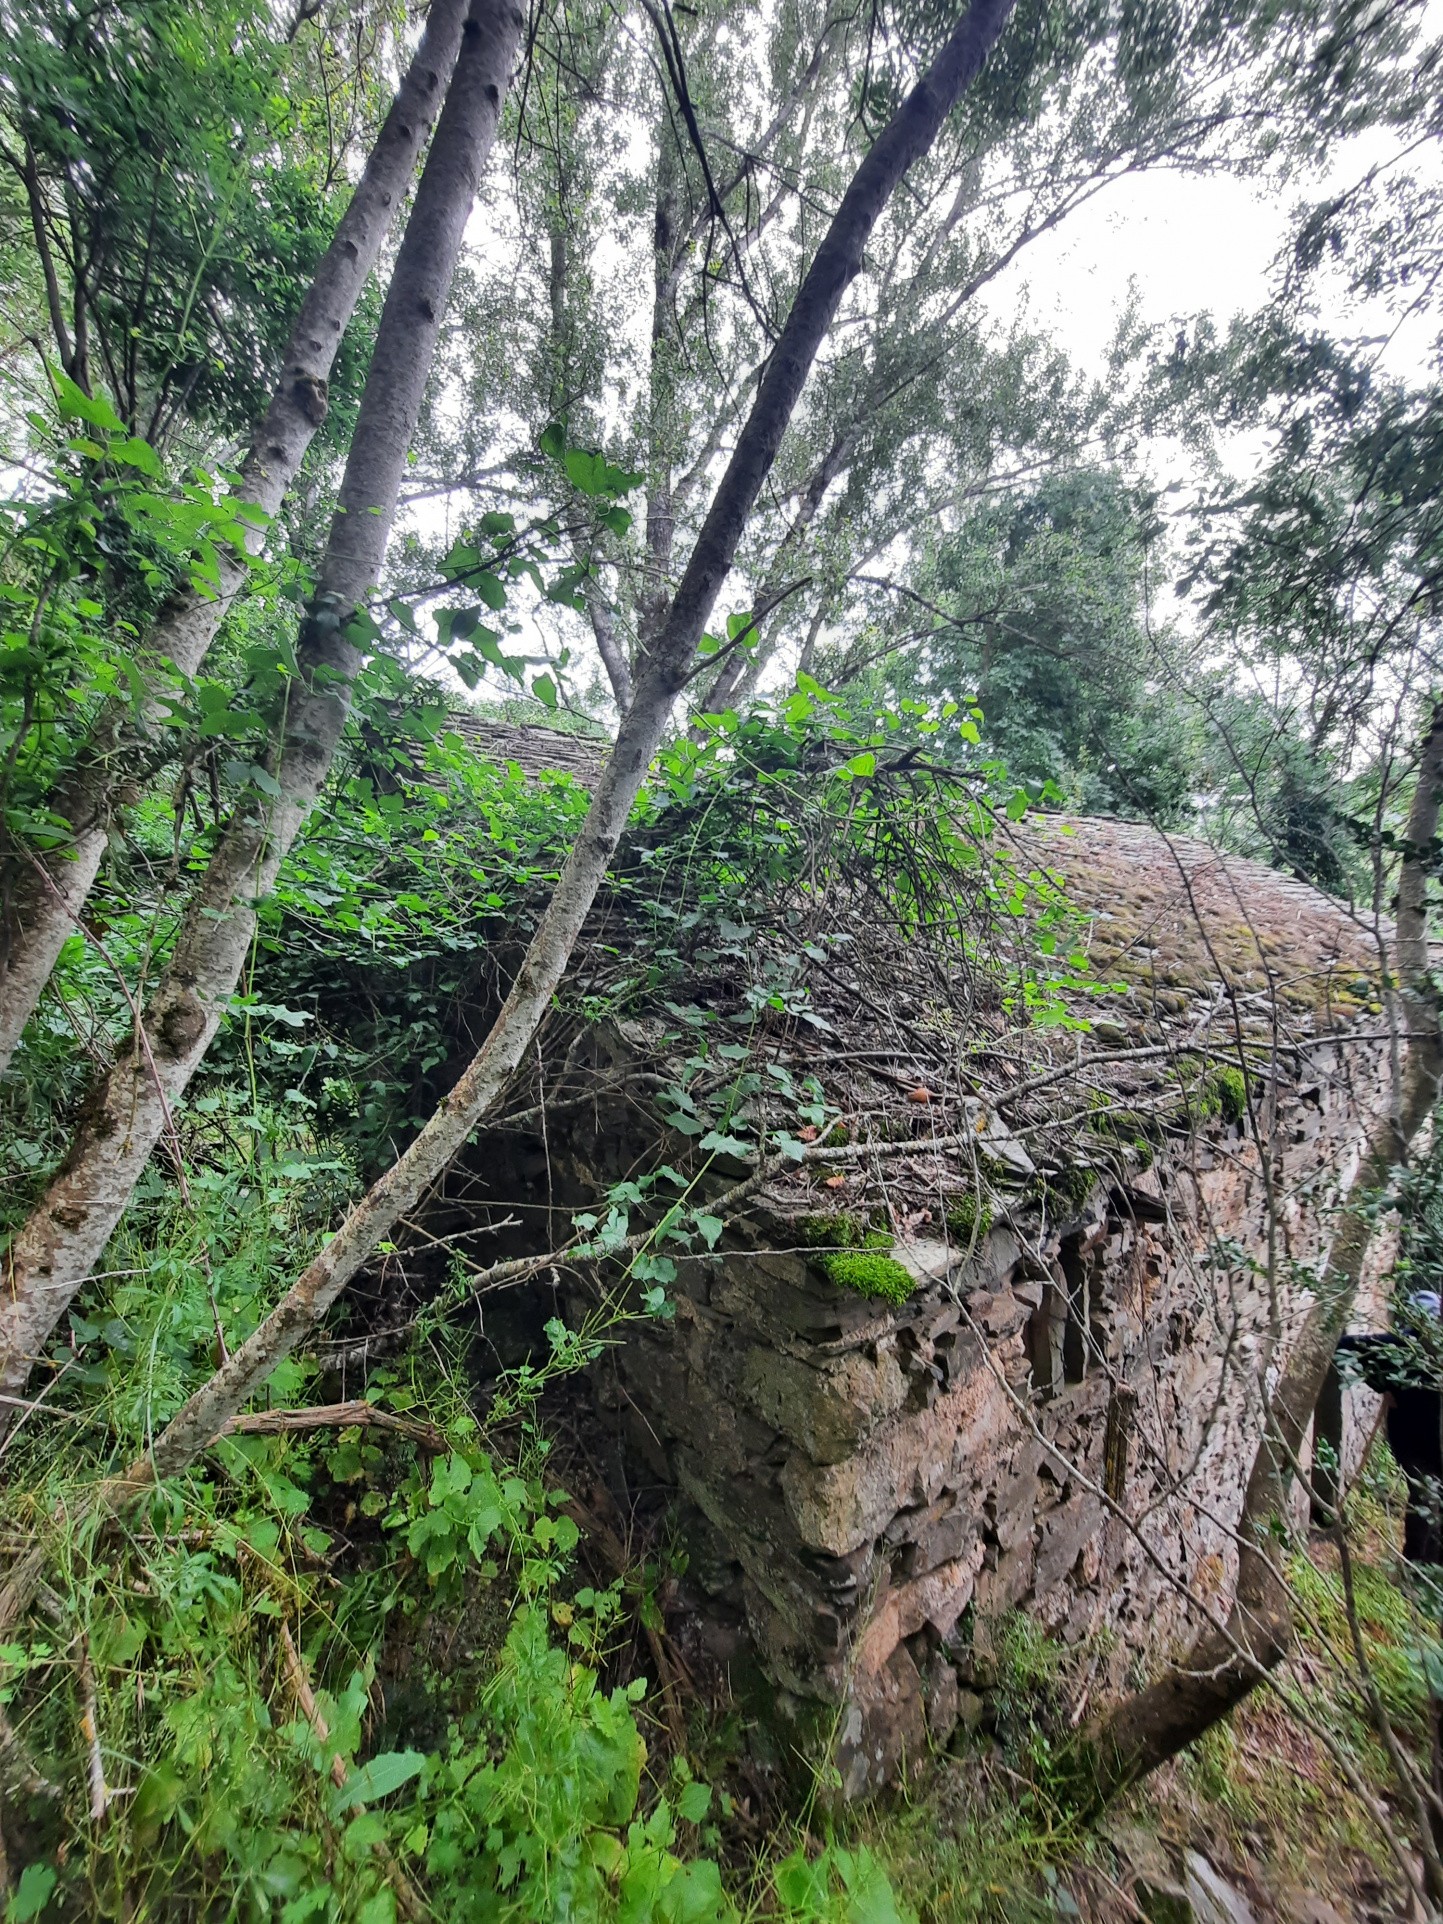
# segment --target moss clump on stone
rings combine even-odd
[[[861,1295],[899,1305],[908,1300],[916,1286],[915,1278],[900,1262],[875,1250],[853,1251],[828,1249],[820,1252],[814,1259],[816,1265],[832,1284]]]
[[[1144,1173],[1152,1167],[1155,1160],[1155,1151],[1154,1146],[1146,1137],[1139,1135],[1133,1139],[1132,1147],[1138,1155],[1140,1171]]]
[[[1088,1095],[1089,1127],[1098,1134],[1126,1142],[1163,1133],[1156,1115],[1119,1104],[1114,1097],[1102,1091],[1093,1091]]]
[[[1248,1110],[1247,1085],[1242,1071],[1234,1066],[1225,1066],[1215,1071],[1210,1079],[1209,1090],[1216,1104],[1216,1114],[1229,1124],[1238,1124],[1246,1117]]]
[[[1188,1118],[1195,1127],[1220,1121],[1230,1124],[1240,1123],[1246,1116],[1248,1111],[1246,1079],[1236,1066],[1224,1065],[1189,1086],[1184,1082]]]
[[[967,1243],[980,1239],[988,1233],[993,1223],[993,1211],[990,1203],[970,1192],[950,1200],[945,1211],[946,1227],[953,1237]]]
[[[1077,1213],[1084,1208],[1097,1185],[1097,1172],[1082,1166],[1072,1166],[1044,1178],[1043,1189],[1044,1198],[1057,1213]]]
[[[865,1214],[837,1210],[831,1213],[810,1215],[796,1219],[793,1226],[799,1242],[808,1247],[840,1250],[885,1249],[891,1247],[892,1237],[875,1227]]]

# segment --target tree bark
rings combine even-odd
[[[433,0],[424,32],[354,191],[296,318],[276,388],[242,465],[238,499],[261,509],[267,522],[276,515],[325,416],[329,378],[338,348],[401,203],[440,107],[459,49],[468,0]],[[5,857],[2,899],[8,904],[0,966],[0,1072],[4,1071],[93,886],[107,843],[111,815],[156,707],[153,695],[135,714],[120,702],[107,702],[53,800],[54,813],[70,825],[70,838],[37,875],[34,857],[20,850]],[[217,557],[221,591],[211,598],[187,584],[164,606],[146,645],[149,681],[174,672],[186,678],[196,674],[227,611],[247,581],[248,563],[223,547]],[[265,523],[247,528],[247,553],[259,554],[266,536]]]
[[[232,815],[209,869],[187,907],[173,957],[145,1013],[131,1054],[117,1063],[89,1107],[63,1168],[7,1252],[5,1300],[0,1306],[0,1392],[18,1393],[55,1323],[96,1261],[220,1020],[252,942],[256,903],[265,896],[326,776],[347,717],[350,689],[362,657],[345,632],[360,599],[376,585],[462,239],[517,54],[522,21],[516,0],[472,0],[459,58],[403,240],[382,318],[318,587],[302,627],[298,653],[303,672],[291,688],[270,766],[276,797],[252,790]]]
[[[593,562],[593,577],[586,587],[587,610],[594,637],[620,716],[624,717],[630,708],[634,693],[633,680],[623,641],[618,633],[613,609],[606,599],[600,581],[595,578]]]
[[[1236,1597],[1224,1630],[1208,1628],[1183,1663],[1116,1707],[1087,1733],[1095,1771],[1086,1798],[1100,1806],[1199,1738],[1241,1702],[1288,1652],[1293,1625],[1290,1595],[1277,1563],[1277,1526],[1284,1518],[1295,1462],[1356,1298],[1374,1229],[1370,1206],[1394,1166],[1407,1162],[1411,1144],[1436,1107],[1443,1075],[1438,1000],[1429,978],[1426,894],[1443,795],[1443,702],[1434,707],[1422,749],[1399,877],[1395,946],[1399,1014],[1410,1039],[1392,1111],[1375,1126],[1352,1183],[1315,1298],[1268,1405],[1266,1424],[1245,1492],[1239,1529],[1240,1555]]]
[[[785,585],[785,570],[807,534],[831,486],[851,458],[855,444],[855,431],[850,429],[837,437],[809,480],[797,512],[773,556],[759,599],[759,606],[774,604]],[[749,681],[753,685],[762,665],[766,643],[764,630],[748,649],[735,648],[720,670],[706,696],[698,705],[699,714],[720,714],[733,705]],[[694,737],[699,738],[704,731],[694,727]]]
[[[406,1152],[374,1185],[266,1319],[177,1414],[148,1455],[127,1472],[127,1487],[178,1472],[197,1456],[329,1309],[376,1246],[452,1159],[502,1092],[532,1044],[611,859],[674,703],[696,660],[697,645],[820,345],[862,260],[863,249],[896,186],[913,163],[928,151],[946,117],[982,65],[1011,11],[1012,0],[975,0],[923,79],[909,95],[857,169],[799,291],[665,620],[643,664],[634,699],[602,772],[587,817],[497,1020],[470,1065]]]

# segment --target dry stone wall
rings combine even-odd
[[[1375,1044],[1323,1039],[1300,1049],[1265,1094],[1258,1117],[1268,1157],[1241,1125],[1217,1124],[1124,1183],[1097,1176],[1062,1216],[1021,1200],[967,1250],[925,1239],[893,1249],[916,1283],[900,1307],[859,1296],[828,1281],[779,1215],[759,1217],[742,1239],[682,1271],[674,1323],[633,1338],[598,1373],[598,1394],[615,1406],[637,1452],[686,1499],[701,1580],[725,1651],[728,1614],[740,1619],[771,1686],[778,1715],[805,1741],[834,1741],[845,1796],[863,1795],[896,1778],[974,1709],[991,1629],[1014,1607],[1084,1651],[1098,1694],[1189,1642],[1198,1604],[1226,1595],[1235,1568],[1230,1536],[1260,1424],[1262,1391],[1307,1301],[1306,1283],[1371,1116],[1385,1100],[1384,1065]]]
[[[845,888],[814,911],[846,932],[807,987],[808,1030],[749,979],[764,956],[696,954],[697,979],[676,990],[702,1024],[739,1022],[766,1047],[768,1068],[814,1083],[856,1132],[853,1163],[750,1198],[716,1253],[682,1265],[672,1321],[633,1333],[596,1366],[596,1392],[656,1482],[680,1494],[714,1654],[758,1660],[781,1721],[833,1753],[852,1797],[891,1781],[974,1709],[996,1625],[1017,1608],[1075,1646],[1093,1699],[1192,1642],[1198,1613],[1231,1592],[1232,1534],[1264,1407],[1388,1079],[1377,930],[1297,879],[1137,823],[1045,816],[998,829],[993,856],[1019,877],[1056,876],[1082,918],[1076,938],[1108,1000],[1078,999],[1087,1038],[1022,1020],[961,944],[869,920]],[[521,1114],[547,1118],[477,1146],[448,1202],[459,1226],[490,1224],[499,1255],[555,1250],[608,1186],[670,1158],[709,1180],[655,1098],[678,1075],[678,1038],[658,1017],[592,1027],[572,1015]],[[807,1232],[808,1217],[830,1205],[864,1228],[886,1220],[913,1286],[893,1303],[839,1288]],[[530,769],[594,769],[594,746],[471,725],[478,747]],[[596,1278],[555,1267],[556,1288],[591,1303]],[[601,947],[624,933],[625,899],[591,931]],[[941,1230],[969,1197],[984,1234]],[[761,1143],[776,1119],[736,1111]]]

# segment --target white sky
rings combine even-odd
[[[1144,324],[1170,323],[1211,311],[1222,327],[1236,313],[1258,311],[1270,295],[1276,257],[1289,236],[1298,207],[1357,180],[1396,151],[1390,135],[1379,133],[1351,141],[1324,176],[1298,180],[1289,192],[1258,186],[1226,173],[1201,176],[1160,172],[1126,177],[1032,243],[983,295],[984,301],[999,318],[1015,315],[1021,302],[1034,325],[1055,337],[1086,372],[1101,373],[1116,324],[1134,282]],[[1442,317],[1430,313],[1405,326],[1380,359],[1397,376],[1421,378],[1428,366]],[[1325,298],[1320,317],[1343,332],[1385,332],[1389,325],[1380,312],[1346,311]],[[1408,166],[1443,180],[1443,165],[1437,151],[1413,156]]]

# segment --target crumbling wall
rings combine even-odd
[[[967,1251],[929,1240],[895,1247],[917,1286],[900,1307],[853,1294],[826,1281],[804,1248],[788,1247],[784,1220],[762,1221],[711,1259],[688,1262],[679,1281],[675,1322],[632,1336],[598,1371],[598,1396],[614,1405],[636,1451],[692,1506],[695,1566],[719,1617],[738,1610],[775,1693],[778,1713],[804,1740],[833,1742],[846,1796],[892,1781],[966,1712],[976,1651],[1001,1613],[1020,1605],[1060,1638],[1087,1645],[1099,1692],[1191,1640],[1197,1603],[1227,1596],[1235,1565],[1230,1535],[1260,1428],[1263,1390],[1307,1301],[1305,1284],[1371,1118],[1385,1100],[1384,1063],[1368,1044],[1320,1041],[1295,1057],[1295,1073],[1266,1092],[1258,1117],[1267,1157],[1242,1125],[1215,1124],[1124,1183],[1099,1174],[1065,1219],[1021,1198]]]

